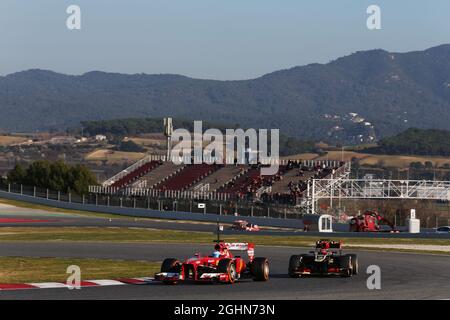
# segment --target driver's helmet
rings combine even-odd
[[[219,258],[221,254],[220,251],[216,251],[218,250],[214,251],[211,255],[211,257],[215,258]]]

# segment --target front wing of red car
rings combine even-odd
[[[205,273],[195,276],[191,278],[187,278],[181,273],[166,272],[156,273],[155,277],[155,281],[177,282],[182,281],[188,281],[211,282],[230,282],[229,275],[226,273]]]

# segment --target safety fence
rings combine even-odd
[[[299,208],[291,205],[278,205],[240,201],[218,201],[205,198],[185,199],[164,198],[164,193],[160,194],[155,198],[150,195],[106,195],[89,193],[85,195],[80,195],[69,192],[54,191],[48,189],[12,184],[7,185],[0,185],[0,190],[6,192],[13,194],[23,195],[60,202],[105,207],[141,209],[164,212],[176,212],[210,214],[229,216],[258,217],[284,219],[301,219],[302,213]]]

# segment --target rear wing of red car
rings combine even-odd
[[[255,246],[254,243],[223,243],[223,244],[228,250],[233,251],[247,251],[247,254],[251,261],[253,259],[254,255],[254,250]]]

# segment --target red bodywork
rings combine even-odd
[[[375,211],[367,211],[363,214],[350,219],[350,223],[349,232],[381,232],[382,230],[379,223],[383,223],[387,225],[391,228],[391,232],[398,232],[390,221],[386,219]]]
[[[221,256],[217,258],[209,256],[203,256],[197,253],[192,257],[187,259],[183,262],[178,264],[171,272],[161,272],[155,275],[155,280],[162,281],[166,283],[176,283],[182,281],[210,282],[233,283],[243,275],[249,272],[249,268],[254,258],[254,243],[228,243],[220,242],[215,245],[215,250],[220,250]],[[230,277],[230,272],[220,272],[218,268],[220,261],[225,260],[231,259],[235,267],[235,277]],[[246,251],[248,256],[248,260],[247,262],[239,256],[235,256],[229,251]]]
[[[236,220],[230,228],[232,230],[247,231],[256,232],[260,231],[260,229],[258,225],[255,225],[248,222],[244,220]]]

